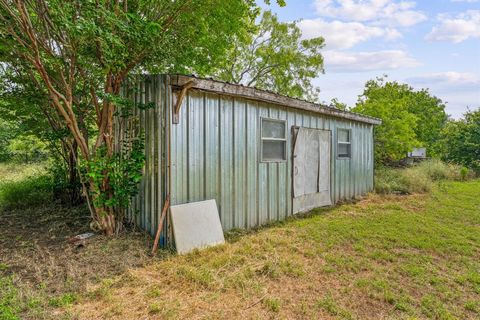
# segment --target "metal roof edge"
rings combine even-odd
[[[280,105],[297,109],[309,111],[325,115],[376,125],[380,125],[383,121],[377,118],[348,111],[346,111],[296,98],[281,95],[277,93],[253,87],[245,86],[217,80],[210,78],[202,78],[192,75],[171,74],[169,75],[171,85],[180,87],[194,79],[194,84],[190,87],[194,89],[233,96],[237,96],[253,100],[257,100]]]

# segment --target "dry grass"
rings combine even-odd
[[[165,252],[153,259],[146,256],[151,240],[143,234],[133,233],[111,240],[98,236],[88,242],[85,248],[74,249],[64,240],[88,229],[88,215],[83,207],[69,208],[53,203],[19,209],[0,209],[0,319],[276,319],[392,319],[403,318],[460,319],[478,319],[480,315],[480,202],[478,196],[479,180],[467,182],[444,182],[434,187],[431,194],[397,195],[371,195],[358,202],[330,209],[319,209],[303,216],[254,231],[231,233],[225,245],[182,256],[175,256]]]
[[[73,303],[89,284],[97,283],[103,279],[120,275],[133,267],[139,267],[152,260],[146,255],[151,238],[142,233],[128,233],[111,240],[99,235],[89,240],[84,247],[75,248],[66,240],[80,233],[89,231],[89,214],[85,207],[68,207],[52,200],[48,192],[38,188],[37,179],[29,178],[35,175],[40,176],[45,173],[39,164],[21,168],[10,166],[0,166],[0,171],[3,175],[0,184],[0,215],[0,319],[55,319],[59,316],[57,309]],[[37,191],[34,197],[22,198],[21,194],[10,193],[18,188],[23,192]]]
[[[84,319],[275,319],[389,319],[396,318],[479,319],[480,275],[480,204],[478,197],[480,181],[464,183],[446,183],[431,195],[385,196],[373,195],[357,203],[326,210],[318,210],[301,219],[295,219],[237,237],[224,245],[183,256],[173,256],[142,268],[132,269],[124,275],[89,288],[89,293],[66,311],[75,318]]]

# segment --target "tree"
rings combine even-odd
[[[457,120],[449,120],[443,131],[441,140],[439,141],[442,148],[440,152],[444,160],[453,162],[475,170],[478,173],[480,173],[480,108],[475,111],[469,111],[464,114],[464,118]]]
[[[56,167],[51,169],[55,183],[55,195],[65,199],[64,195],[68,196],[69,204],[78,204],[81,200],[81,187],[77,164],[78,147],[67,128],[58,117],[51,106],[46,93],[36,80],[32,82],[31,74],[27,72],[28,68],[26,64],[21,65],[17,63],[14,68],[10,63],[7,55],[0,58],[4,63],[0,73],[0,119],[14,126],[18,132],[14,135],[18,143],[22,140],[41,141],[46,145],[50,155],[56,162]],[[84,128],[83,120],[86,114],[80,114],[79,119]],[[38,138],[32,140],[32,136]]]
[[[345,111],[349,110],[348,105],[345,103],[341,102],[336,98],[332,98],[330,103],[330,107]]]
[[[15,136],[15,132],[18,128],[16,125],[4,120],[0,118],[0,162],[6,161],[10,160],[12,156],[8,147],[9,147],[10,142]]]
[[[109,235],[121,229],[123,211],[117,208],[124,206],[125,190],[120,189],[123,183],[115,184],[118,176],[129,176],[128,172],[116,172],[113,138],[113,127],[114,115],[117,109],[129,105],[118,98],[122,84],[130,73],[146,70],[187,72],[193,70],[205,75],[217,63],[234,39],[244,28],[246,20],[252,13],[253,1],[231,0],[195,0],[159,1],[137,0],[110,1],[40,0],[36,1],[18,0],[0,0],[0,56],[5,57],[9,65],[20,68],[30,76],[30,81],[44,90],[48,99],[48,106],[57,119],[67,128],[78,148],[83,167],[86,172],[85,178],[86,190],[92,201],[89,205],[95,224]],[[89,129],[91,125],[95,130],[94,142],[90,145]],[[122,167],[122,170],[138,170],[138,164],[130,168]],[[142,157],[135,157],[140,163]]]
[[[415,132],[417,124],[418,117],[409,111],[410,95],[410,88],[406,85],[399,84],[396,82],[385,82],[381,77],[376,80],[371,80],[367,82],[363,93],[352,111],[382,119],[383,123],[375,128],[375,159],[377,163],[383,163],[383,164],[402,159],[414,147],[419,145]]]
[[[431,95],[426,89],[417,91],[408,85],[395,82],[389,82],[382,78],[378,78],[367,82],[363,93],[353,111],[377,117],[383,120],[382,125],[376,128],[375,136],[376,146],[376,158],[378,162],[385,163],[402,159],[415,147],[426,147],[430,156],[435,155],[440,137],[448,117],[445,111],[445,106],[441,99]]]
[[[13,157],[20,161],[27,162],[34,161],[46,157],[46,144],[39,139],[34,135],[22,135],[11,140],[8,148]]]
[[[417,124],[414,129],[416,137],[420,144],[418,147],[426,147],[429,156],[435,156],[439,147],[438,140],[440,139],[442,131],[447,122],[448,116],[445,111],[445,104],[439,99],[429,93],[427,89],[423,89],[419,91],[415,91],[409,86],[410,98],[407,107],[408,111],[417,117]]]
[[[313,100],[318,100],[319,89],[313,86],[312,79],[324,72],[323,65],[323,58],[319,50],[324,47],[324,39],[320,37],[306,40],[302,38],[301,32],[295,22],[284,23],[278,21],[278,17],[269,11],[265,11],[257,25],[252,18],[250,33],[237,36],[234,47],[228,51],[223,63],[214,74],[218,78],[233,83],[257,87],[261,89],[269,90],[292,97]]]

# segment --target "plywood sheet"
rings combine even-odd
[[[179,254],[187,253],[193,250],[215,245],[220,244],[225,242],[222,228],[216,203],[214,199],[172,206],[170,209],[176,249]]]
[[[330,189],[330,170],[331,160],[330,156],[331,150],[331,131],[300,127],[298,132],[294,147],[293,174],[294,197],[293,202],[293,213],[302,212],[314,208],[331,204]]]

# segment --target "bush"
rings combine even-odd
[[[411,167],[401,169],[384,167],[377,170],[375,176],[375,188],[376,192],[385,194],[394,193],[403,194],[422,193],[429,192],[436,181],[447,180],[465,180],[474,177],[474,173],[466,168],[456,165],[448,164],[436,159],[430,159],[432,160],[424,161]]]

